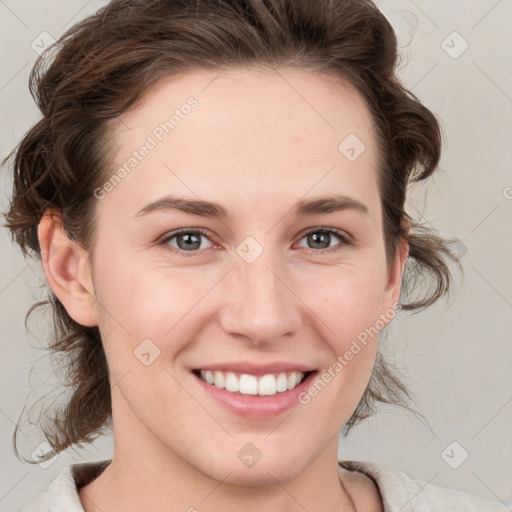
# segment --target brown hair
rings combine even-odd
[[[109,151],[109,122],[135,106],[151,87],[170,76],[200,69],[291,66],[319,73],[352,85],[365,99],[375,122],[380,154],[378,176],[383,212],[383,228],[388,268],[393,264],[399,239],[407,238],[410,250],[404,274],[399,308],[415,312],[426,308],[448,292],[452,278],[445,259],[460,263],[445,241],[432,230],[414,220],[403,210],[408,184],[428,179],[437,168],[441,149],[441,128],[436,118],[395,76],[399,55],[396,35],[387,19],[370,0],[115,0],[71,28],[35,62],[28,86],[43,116],[28,132],[3,163],[15,154],[13,199],[5,217],[12,236],[27,257],[29,249],[41,258],[37,227],[46,209],[56,210],[69,237],[88,251],[93,247],[96,201],[93,191],[107,180],[114,163]],[[80,325],[71,318],[50,288],[48,298],[31,306],[24,322],[36,307],[48,304],[53,312],[53,338],[49,346],[49,352],[67,356],[67,386],[72,392],[64,408],[56,413],[43,431],[52,448],[43,461],[73,445],[91,442],[111,419],[111,400],[108,367],[98,328]],[[343,429],[345,435],[355,425],[375,412],[376,401],[406,407],[411,394],[379,352],[370,381],[357,407]],[[431,277],[430,288],[419,293],[426,277]],[[16,437],[19,420],[12,438],[17,456]],[[402,299],[413,294],[420,295],[407,303]],[[410,233],[404,227],[403,220],[410,221]]]

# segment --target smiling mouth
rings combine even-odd
[[[246,374],[226,371],[226,372],[217,370],[213,371],[207,370],[195,369],[191,372],[205,382],[220,389],[224,389],[235,394],[268,396],[280,394],[293,389],[299,385],[310,375],[316,371],[303,372],[295,371],[291,371],[255,376],[257,375]]]

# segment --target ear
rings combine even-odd
[[[43,216],[38,226],[38,237],[41,250],[42,261],[46,278],[52,290],[63,305],[70,317],[78,323],[85,326],[93,326],[98,325],[98,318],[91,271],[87,262],[88,252],[69,239],[63,227],[60,213],[55,210],[47,210]]]
[[[408,241],[410,229],[410,222],[404,219],[403,224],[405,234],[400,238],[397,249],[394,263],[388,276],[388,280],[385,290],[384,288],[383,307],[381,317],[382,319],[383,314],[386,318],[385,324],[390,323],[396,311],[396,305],[399,300],[404,269],[409,252],[409,245]]]

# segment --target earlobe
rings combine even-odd
[[[88,326],[98,326],[98,317],[95,302],[94,289],[92,285],[92,277],[87,264],[88,252],[69,239],[62,225],[62,217],[54,210],[47,210],[43,216],[38,226],[38,237],[41,250],[42,262],[47,281],[54,293],[63,305],[71,318],[81,325]]]
[[[393,268],[389,276],[388,282],[384,294],[384,302],[383,300],[384,309],[383,314],[389,313],[390,308],[396,309],[395,305],[398,303],[400,295],[403,275],[409,251],[408,234],[409,236],[409,223],[407,220],[405,226],[405,233],[398,243],[397,251]]]

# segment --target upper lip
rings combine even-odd
[[[228,371],[236,373],[256,375],[274,374],[291,371],[296,371],[304,373],[314,371],[315,369],[307,365],[297,363],[280,361],[264,364],[259,364],[248,361],[231,361],[233,362],[216,363],[197,367],[196,370],[224,371]]]

